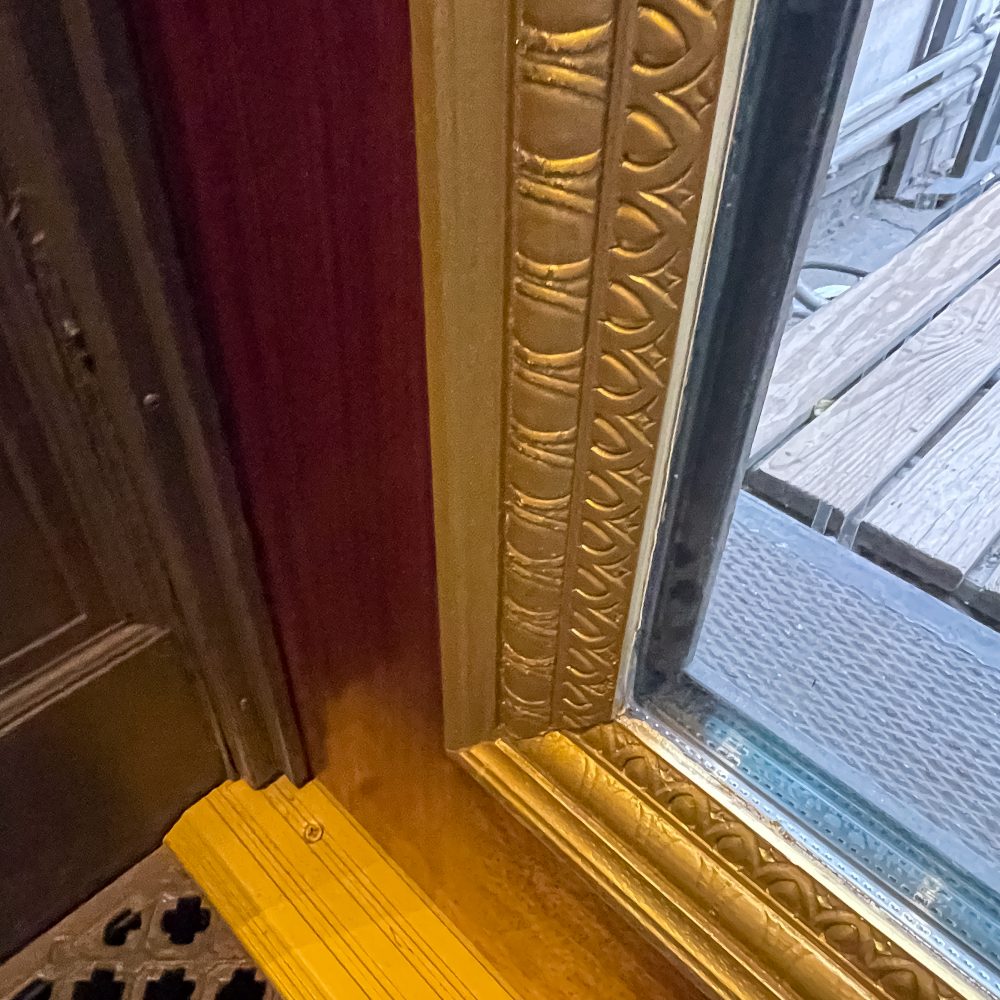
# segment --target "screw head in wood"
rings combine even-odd
[[[314,844],[318,842],[322,839],[324,833],[323,828],[320,824],[314,822],[310,822],[303,827],[302,836],[305,841],[310,844]]]

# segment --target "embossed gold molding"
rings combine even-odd
[[[590,878],[615,906],[719,995],[765,1000],[953,1000],[949,984],[915,958],[620,725],[609,721],[668,382],[673,392],[682,299],[703,277],[691,271],[694,245],[701,259],[710,234],[695,234],[727,46],[732,46],[731,70],[746,49],[753,4],[722,0],[512,0],[413,0],[412,17],[446,740],[473,774]],[[727,75],[725,108],[731,108],[737,83]]]
[[[499,722],[513,736],[532,736],[553,727],[580,728],[609,719],[657,441],[708,156],[732,0],[588,0],[570,5],[556,0],[517,0],[512,78],[512,143],[502,517]]]
[[[470,769],[484,784],[501,794],[523,819],[581,866],[654,940],[677,955],[722,995],[750,998],[801,997],[810,1000],[887,997],[897,1000],[952,1000],[960,995],[906,952],[656,754],[625,727],[611,722],[574,735],[555,732],[526,740],[480,744],[462,755]]]

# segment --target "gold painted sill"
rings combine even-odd
[[[188,809],[164,840],[197,882],[284,1000],[347,1000],[370,998],[510,1000],[514,996],[459,934],[319,783],[313,781],[298,790],[284,777],[262,791],[254,791],[242,782],[224,784]]]
[[[952,1000],[961,994],[727,811],[690,780],[659,757],[619,723],[609,723],[572,735],[556,731],[531,739],[485,741],[461,753],[463,764],[488,788],[503,799],[521,820],[574,862],[657,946],[676,957],[698,981],[721,996],[766,1000],[875,1000]]]

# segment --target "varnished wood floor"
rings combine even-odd
[[[516,1000],[489,968],[317,781],[298,789],[285,777],[256,792],[242,782],[226,782],[190,808],[168,834],[165,842],[174,851],[285,1000],[442,1000]]]
[[[322,736],[322,746],[313,745],[313,756],[326,758],[319,778],[519,995],[542,1000],[565,998],[635,998],[643,1000],[695,1000],[703,995],[590,889],[566,861],[556,856],[471,780],[442,750],[438,669],[432,607],[427,601],[421,614],[400,623],[398,648],[389,649],[328,694],[322,711],[306,724],[307,731]]]

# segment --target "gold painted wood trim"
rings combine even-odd
[[[526,824],[571,858],[658,945],[682,960],[700,979],[723,996],[825,1000],[892,997],[896,1000],[954,1000],[959,994],[733,815],[621,725],[611,722],[576,735],[554,732],[527,740],[487,742],[463,752],[462,761],[479,780],[503,798]]]
[[[423,285],[436,548],[439,615],[446,745],[453,749],[488,737],[495,727],[499,534],[503,297],[507,184],[508,55],[507,42],[509,15],[506,4],[485,0],[410,0]]]
[[[504,418],[500,617],[499,718],[504,731],[521,738],[556,728],[582,728],[611,718],[629,604],[694,240],[723,68],[732,0],[591,0],[570,6],[551,0],[516,0],[512,77],[512,126]]]
[[[164,840],[191,874],[284,1000],[350,1000],[364,998],[510,1000],[513,996],[481,958],[321,785],[314,781],[298,790],[284,777],[262,791],[254,791],[242,782],[224,784],[188,809]]]
[[[753,0],[511,0],[497,8],[479,0],[416,1],[413,14],[439,589],[447,739],[467,768],[542,836],[572,859],[615,905],[719,995],[756,998],[952,1000],[959,975],[944,959],[930,970],[774,846],[781,833],[759,835],[612,719],[641,543],[649,547],[650,488],[663,489],[716,204],[754,7]]]
[[[413,0],[411,17],[443,686],[446,746],[457,749],[490,737],[499,722],[514,736],[531,736],[551,728],[587,726],[610,719],[668,384],[686,354],[677,344],[734,0],[591,0],[569,5],[556,0],[510,0],[509,5],[477,0]]]

